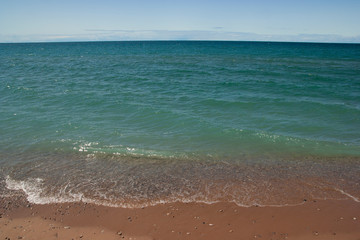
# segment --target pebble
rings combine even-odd
[[[120,231],[118,231],[117,234],[121,236],[122,235],[124,234]]]
[[[234,232],[232,231],[234,230],[229,230],[230,233]]]
[[[70,229],[70,226],[64,226],[64,229]]]
[[[209,226],[213,226],[215,225],[210,223]]]
[[[357,220],[357,218],[355,217],[353,217],[353,220]]]

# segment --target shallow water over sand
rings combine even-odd
[[[48,153],[32,155],[26,152],[25,156],[20,153],[16,158],[23,157],[23,164],[16,164],[3,169],[4,177],[1,184],[2,194],[13,194],[18,190],[25,192],[29,201],[35,203],[70,202],[76,201],[93,202],[103,205],[133,207],[140,207],[165,202],[234,202],[241,206],[264,205],[286,205],[301,204],[304,200],[319,199],[351,199],[356,201],[360,200],[359,171],[359,158],[321,158],[317,157],[273,159],[263,156],[258,159],[245,158],[235,161],[215,159],[210,160],[169,158],[123,156],[104,154],[70,154]]]

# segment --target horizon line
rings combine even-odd
[[[18,41],[8,42],[0,42],[0,44],[30,44],[53,43],[90,43],[95,42],[93,43],[99,42],[97,43],[104,42],[243,42],[266,43],[294,43],[315,44],[351,44],[353,45],[360,44],[360,42],[335,42],[313,41],[295,41],[267,40],[215,40],[205,39],[201,40],[197,39],[191,40],[193,39],[170,39],[166,40],[162,39],[151,39],[145,40],[136,39],[132,40],[79,40],[57,41],[22,41],[16,42]]]

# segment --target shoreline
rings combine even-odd
[[[205,239],[209,240],[222,239],[289,239],[299,240],[304,239],[335,239],[360,240],[360,203],[350,200],[306,200],[303,205],[278,207],[240,207],[233,203],[224,202],[211,204],[197,203],[170,203],[136,209],[107,207],[82,202],[38,205],[29,203],[21,197],[1,198],[0,221],[0,239],[126,239],[130,240],[171,239]]]

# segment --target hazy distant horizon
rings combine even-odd
[[[265,0],[249,1],[225,0],[221,2],[200,0],[196,1],[184,0],[180,2],[174,1],[155,0],[150,2],[142,0],[136,0],[129,2],[111,0],[95,1],[88,1],[82,0],[76,1],[64,0],[60,2],[40,0],[29,1],[23,0],[14,1],[4,0],[0,12],[0,42],[58,42],[89,41],[156,40],[205,40],[305,42],[360,43],[360,28],[358,24],[360,20],[360,1],[351,0],[309,1],[311,0],[295,1],[275,0],[270,2]]]
[[[0,43],[14,43],[59,42],[84,42],[129,41],[237,41],[270,42],[277,42],[322,43],[349,43],[360,44],[360,36],[352,37],[345,37],[337,35],[328,35],[306,34],[279,36],[271,36],[249,33],[239,33],[198,31],[199,34],[191,34],[191,31],[141,31],[146,35],[139,37],[131,37],[137,33],[130,31],[118,31],[116,32],[127,33],[126,35],[117,34],[107,35],[98,35],[94,36],[88,35],[42,35],[18,36],[5,37],[0,35]],[[221,38],[222,35],[226,37]]]

